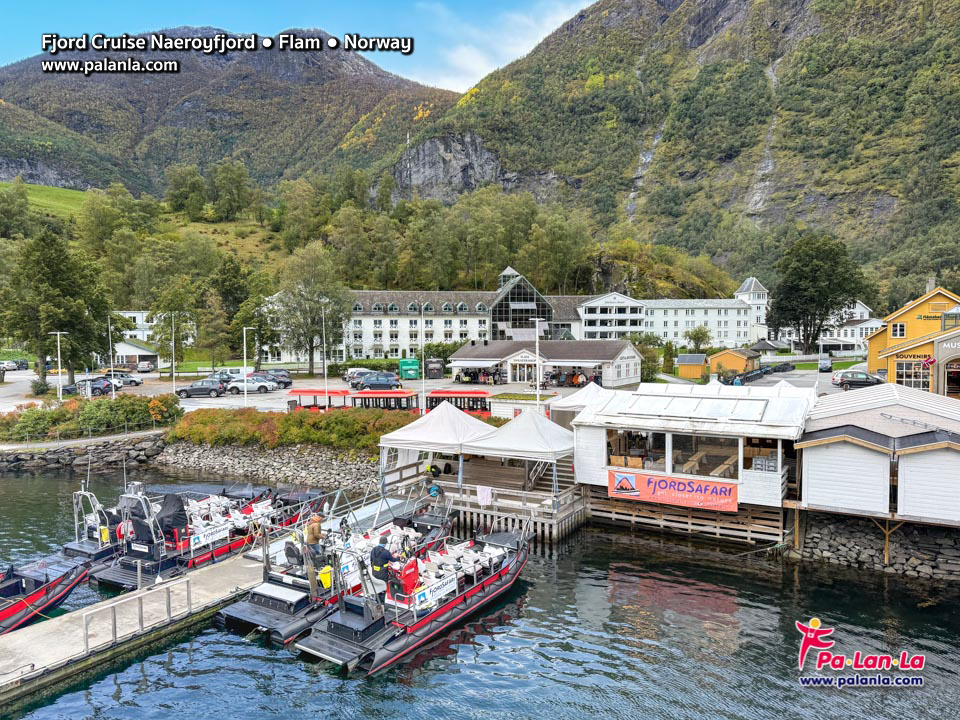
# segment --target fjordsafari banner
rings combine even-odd
[[[608,471],[608,497],[705,509],[726,512],[738,512],[738,485],[730,482],[716,482],[706,480],[614,471]]]

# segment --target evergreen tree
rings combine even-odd
[[[17,176],[9,188],[4,189],[0,188],[0,238],[13,238],[19,235],[27,235],[30,228],[29,199],[26,186],[21,176]]]

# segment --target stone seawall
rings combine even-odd
[[[84,469],[89,466],[95,468],[122,464],[124,460],[128,462],[147,463],[160,454],[164,448],[163,431],[159,431],[156,435],[140,436],[100,442],[92,440],[89,444],[30,450],[0,451],[0,472],[9,471],[25,471],[69,467]]]
[[[342,488],[346,490],[363,490],[378,479],[378,462],[351,458],[327,448],[307,445],[266,449],[258,447],[229,446],[209,447],[180,442],[165,446],[156,463],[232,476],[242,476],[252,481],[267,484],[290,484],[315,486],[326,490]]]
[[[890,564],[884,564],[884,533],[870,520],[844,516],[810,513],[807,517],[807,527],[800,555],[803,559],[850,567],[868,569],[889,573],[934,580],[960,580],[960,530],[931,526],[922,526],[908,523],[889,535]]]

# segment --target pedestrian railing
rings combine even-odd
[[[140,591],[133,595],[122,598],[112,603],[88,611],[82,614],[83,629],[84,655],[89,655],[92,651],[116,645],[119,640],[138,635],[151,628],[168,624],[175,620],[188,617],[193,614],[193,598],[190,578],[182,578],[145,591]],[[107,612],[110,620],[110,633],[108,642],[102,642],[95,646],[91,646],[91,622],[94,618],[101,617]],[[124,631],[119,628],[118,619],[119,610],[135,603],[137,607],[136,625]],[[146,600],[155,595],[162,595],[164,602],[161,608],[162,615],[149,621],[145,621],[144,605]],[[172,590],[185,585],[186,608],[179,611],[174,611]]]

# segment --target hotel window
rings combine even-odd
[[[433,319],[425,319],[425,327],[428,328],[432,328],[433,324]]]
[[[467,340],[468,338],[468,332],[460,332],[458,337],[462,340]]]
[[[354,342],[358,343],[362,342],[363,336],[361,332],[356,332],[353,334],[353,338]]]
[[[468,307],[466,303],[462,302],[460,302],[457,306],[457,312],[466,312],[468,311]]]
[[[905,323],[891,323],[891,338],[906,338]]]
[[[418,307],[416,303],[410,302],[407,307],[408,312],[415,313],[418,311]]]
[[[466,328],[468,325],[468,321],[465,319],[460,319],[459,324],[460,328]]]
[[[398,342],[399,336],[397,332],[390,332],[389,335],[389,339],[391,343],[394,343]]]
[[[358,302],[353,305],[353,311],[356,312],[361,312],[363,311],[363,307],[361,303]]]
[[[416,319],[413,319],[409,320],[409,327],[412,328],[417,328],[418,326],[418,320]]]
[[[382,332],[374,332],[373,336],[374,342],[381,342],[382,340]]]
[[[422,308],[424,313],[434,312],[434,308],[432,304],[430,303],[425,303]]]
[[[425,342],[432,342],[434,337],[432,331],[428,331],[424,333],[425,337]]]
[[[453,337],[453,333],[450,331],[445,331],[444,334],[444,342],[448,342],[452,341]]]
[[[394,319],[390,319],[392,320],[389,320],[389,328],[394,329],[398,328],[398,320]]]
[[[930,373],[929,368],[925,368],[922,362],[896,362],[896,384],[922,390],[929,390],[930,386]]]
[[[445,319],[444,322],[444,328],[452,328],[452,320],[450,319]]]
[[[362,326],[362,321],[359,319],[354,319],[353,322],[353,327],[356,329],[360,329]]]
[[[487,320],[482,318],[478,320],[478,326],[482,328],[487,326],[486,325]]]
[[[383,306],[379,303],[375,303],[372,307],[371,311],[374,312],[383,312]]]
[[[374,328],[382,328],[382,320],[378,319],[374,319]]]
[[[412,342],[416,342],[418,339],[418,332],[416,331],[411,331],[409,334],[409,340]]]
[[[442,305],[442,312],[446,313],[450,313],[453,312],[453,305],[447,302]]]
[[[399,308],[397,304],[395,303],[390,303],[388,306],[388,312],[393,313],[397,313],[399,312]]]

